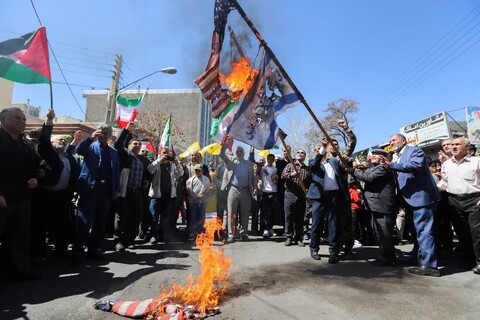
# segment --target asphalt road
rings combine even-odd
[[[417,276],[407,273],[408,266],[378,267],[369,265],[367,261],[375,258],[377,249],[373,247],[360,248],[337,265],[327,264],[327,246],[321,246],[322,261],[310,259],[308,247],[284,247],[282,237],[267,240],[253,237],[250,241],[224,245],[216,242],[233,261],[232,273],[225,296],[221,298],[220,307],[221,313],[212,318],[217,320],[272,319],[480,319],[480,276],[458,268],[455,259],[441,259],[442,277],[438,278]],[[88,261],[84,267],[71,267],[68,259],[57,259],[52,256],[45,264],[37,268],[43,275],[41,279],[31,282],[18,283],[4,282],[0,288],[0,320],[12,319],[125,319],[115,314],[95,310],[92,305],[97,299],[140,300],[159,297],[162,286],[170,288],[172,283],[185,284],[189,274],[199,275],[198,249],[186,244],[140,244],[133,249],[123,252],[106,251],[106,261]],[[410,251],[411,245],[396,247],[400,251]],[[113,248],[113,242],[109,240],[106,248]]]

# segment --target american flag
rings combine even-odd
[[[215,0],[214,17],[214,31],[212,37],[211,53],[205,72],[194,81],[199,87],[205,99],[211,102],[212,114],[213,118],[218,118],[222,113],[230,104],[230,96],[228,90],[222,88],[219,76],[220,52],[221,52],[224,35],[224,32],[228,14],[231,10],[236,8],[235,3],[230,0]]]

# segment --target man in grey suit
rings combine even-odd
[[[238,146],[235,153],[236,157],[231,157],[226,155],[226,150],[232,138],[229,137],[226,143],[221,146],[220,156],[225,164],[225,170],[224,177],[221,188],[223,190],[228,190],[227,203],[227,221],[224,221],[228,231],[227,243],[233,243],[235,240],[235,234],[237,223],[237,219],[236,215],[240,208],[241,228],[241,241],[248,241],[248,234],[247,236],[250,210],[250,204],[255,184],[255,179],[252,165],[249,161],[244,159],[245,153],[243,147]]]
[[[435,250],[435,243],[433,233],[433,214],[434,208],[439,198],[439,194],[430,172],[424,152],[419,148],[415,146],[409,146],[404,136],[400,134],[395,134],[390,137],[390,145],[392,150],[396,152],[396,156],[392,161],[382,156],[382,162],[388,167],[395,172],[399,190],[407,207],[413,212],[414,225],[419,245],[419,249],[418,256],[420,261],[420,265],[416,267],[411,267],[408,271],[413,274],[429,276],[440,276],[440,272],[437,268],[437,260]]]
[[[347,168],[347,172],[353,175],[357,179],[365,182],[364,189],[364,198],[366,201],[366,207],[372,214],[378,237],[380,253],[377,259],[370,263],[377,266],[390,266],[396,263],[395,247],[393,241],[393,231],[398,211],[397,197],[395,191],[395,181],[392,171],[381,164],[381,155],[391,160],[391,155],[388,151],[381,149],[373,149],[371,161],[372,166],[364,171],[352,168]]]

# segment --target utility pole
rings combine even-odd
[[[113,71],[111,87],[108,95],[106,115],[105,118],[105,123],[110,125],[114,122],[116,102],[116,98],[120,77],[122,67],[122,63],[123,59],[121,54],[117,54],[116,57],[114,69]]]

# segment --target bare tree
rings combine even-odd
[[[348,141],[348,137],[342,128],[338,123],[339,120],[343,120],[349,128],[352,128],[355,121],[354,115],[359,111],[358,102],[354,99],[349,99],[341,98],[336,101],[329,103],[326,109],[323,110],[326,114],[324,118],[320,120],[321,123],[331,138],[338,140],[340,144],[347,145]],[[305,137],[306,140],[310,140],[319,141],[320,137],[323,135],[317,125],[315,124],[306,132]]]
[[[154,145],[158,145],[169,115],[159,110],[146,110],[141,112],[137,118],[139,125],[137,130],[142,136],[147,137],[151,139]],[[175,118],[172,115],[171,128],[171,136],[175,138],[175,143],[185,143],[185,136],[183,131]]]

